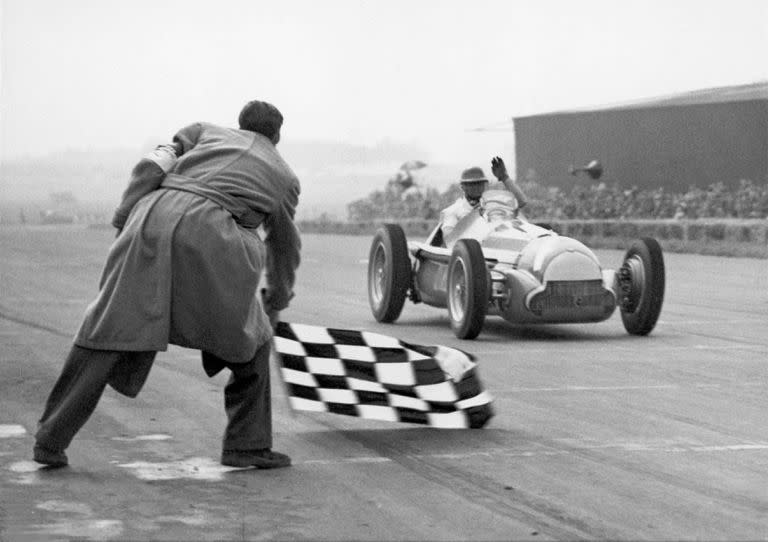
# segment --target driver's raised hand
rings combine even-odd
[[[504,162],[501,157],[495,156],[491,161],[491,168],[492,172],[497,179],[502,182],[509,178],[509,176]]]

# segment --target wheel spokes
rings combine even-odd
[[[464,319],[467,308],[469,292],[467,282],[467,274],[463,263],[460,259],[455,262],[450,274],[451,278],[451,290],[449,293],[451,312],[455,321],[460,321]]]
[[[374,300],[377,304],[382,302],[386,288],[385,284],[386,278],[386,254],[383,246],[379,245],[376,250],[374,258],[373,267],[372,293]]]
[[[634,312],[639,304],[643,294],[645,283],[645,271],[642,260],[636,254],[625,260],[619,271],[620,284],[622,297],[621,303],[623,310],[630,313]]]

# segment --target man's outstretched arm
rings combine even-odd
[[[518,185],[509,177],[506,166],[502,158],[497,156],[491,160],[492,172],[500,182],[502,182],[509,191],[512,192],[516,199],[518,204],[518,208],[521,208],[527,205],[528,199]]]

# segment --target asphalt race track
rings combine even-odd
[[[79,540],[529,540],[562,539],[740,540],[768,538],[768,261],[667,254],[667,295],[658,326],[648,338],[627,336],[617,314],[602,324],[517,327],[491,317],[478,340],[463,343],[452,336],[445,311],[408,303],[396,325],[379,325],[371,317],[365,291],[368,238],[306,235],[296,300],[283,317],[285,321],[377,331],[415,343],[455,345],[478,356],[481,380],[494,398],[495,416],[484,430],[442,430],[326,414],[291,413],[277,378],[273,379],[275,448],[293,456],[293,467],[276,471],[234,470],[218,464],[224,420],[222,388],[226,375],[206,379],[197,352],[174,347],[161,355],[143,392],[133,401],[108,390],[94,415],[69,448],[70,468],[44,470],[30,460],[35,425],[86,306],[95,294],[102,263],[113,234],[107,230],[0,228],[0,541]],[[617,267],[623,255],[618,251],[597,251],[605,267]]]

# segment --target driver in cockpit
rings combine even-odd
[[[527,199],[523,192],[509,176],[503,160],[498,156],[491,159],[492,173],[499,180],[491,184],[480,167],[471,167],[462,172],[460,183],[464,196],[459,199],[441,212],[441,228],[443,236],[449,234],[461,219],[468,214],[480,203],[480,199],[485,190],[509,190],[516,197],[518,210],[527,204]]]

